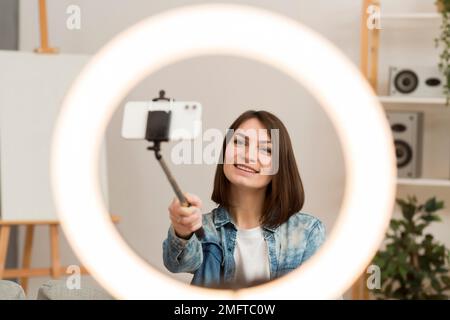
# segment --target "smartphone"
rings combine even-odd
[[[201,128],[201,122],[202,106],[199,102],[187,101],[170,101],[131,101],[126,103],[124,110],[122,125],[122,137],[126,139],[131,139],[144,140],[146,137],[148,114],[149,111],[163,111],[170,112],[170,116],[169,141],[188,140],[196,138],[200,134]]]

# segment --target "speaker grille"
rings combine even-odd
[[[419,80],[417,74],[414,72],[410,70],[403,70],[397,74],[394,80],[394,86],[397,91],[401,93],[406,94],[410,93],[416,90],[419,84]]]

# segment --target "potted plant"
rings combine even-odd
[[[440,29],[440,34],[435,40],[436,47],[439,47],[440,43],[442,46],[442,50],[439,56],[439,61],[438,65],[439,69],[443,75],[444,79],[443,92],[446,98],[446,105],[448,106],[450,103],[450,0],[437,0],[436,3],[438,10],[442,16],[442,21]]]
[[[449,273],[450,257],[450,252],[445,246],[434,239],[433,235],[428,233],[424,234],[426,228],[432,223],[442,219],[435,213],[444,207],[443,201],[437,201],[434,197],[421,204],[417,204],[417,198],[408,196],[406,200],[397,198],[396,203],[401,207],[402,217],[398,219],[392,219],[385,240],[385,249],[379,250],[372,262],[380,268],[381,274],[381,288],[372,290],[376,298],[383,299],[450,299],[450,277]]]

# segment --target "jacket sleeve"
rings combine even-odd
[[[302,263],[309,259],[320,247],[325,241],[326,235],[325,228],[323,224],[320,220],[317,220],[313,225],[308,235],[306,249],[303,256],[302,261]]]
[[[177,273],[184,272],[193,273],[201,266],[203,259],[203,255],[201,243],[197,238],[195,234],[192,235],[190,239],[186,240],[178,237],[175,233],[173,226],[170,226],[167,237],[163,243],[163,261],[165,266],[170,272]]]

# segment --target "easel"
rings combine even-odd
[[[4,221],[0,220],[0,279],[20,278],[20,283],[26,293],[27,291],[29,277],[50,276],[56,279],[66,273],[67,267],[61,266],[59,247],[59,221],[55,220],[41,221]],[[31,262],[34,230],[37,225],[48,225],[50,233],[50,243],[51,265],[49,268],[31,268]],[[11,227],[16,226],[26,226],[24,249],[22,257],[22,264],[20,268],[12,269],[5,269],[6,260]],[[113,223],[118,223],[121,219],[117,216],[113,215],[111,218]],[[81,266],[81,274],[88,274],[87,270]]]
[[[5,221],[0,219],[0,279],[5,279],[20,278],[20,283],[26,293],[27,290],[29,277],[50,276],[57,279],[66,273],[67,268],[61,265],[59,247],[59,221],[55,220],[41,221],[26,220],[16,221]],[[33,241],[35,226],[49,226],[50,244],[51,266],[47,268],[31,268],[31,264]],[[21,264],[21,267],[13,269],[5,269],[9,240],[12,227],[20,227],[25,226],[25,239]],[[54,54],[60,51],[56,48],[50,47],[49,45],[47,12],[46,7],[46,0],[39,0],[39,14],[40,46],[34,50],[38,54]],[[112,216],[112,220],[115,224],[119,222],[119,216]],[[87,270],[81,266],[81,274],[87,274]]]

